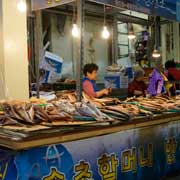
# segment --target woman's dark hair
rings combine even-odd
[[[99,68],[96,64],[92,63],[88,64],[85,64],[84,67],[83,72],[86,77],[87,75],[87,73],[92,73],[93,71],[97,71]]]
[[[166,62],[165,65],[166,70],[167,69],[171,68],[175,68],[176,66],[175,62],[172,60],[170,60]]]

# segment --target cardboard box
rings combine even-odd
[[[59,73],[60,74],[62,70],[63,60],[62,58],[50,52],[46,51],[45,53],[45,57],[43,61],[43,67],[41,67],[45,70],[50,71],[57,73]]]
[[[45,54],[44,58],[40,65],[40,69],[41,69],[45,70],[45,74],[41,77],[41,82],[44,83],[54,83],[61,78],[62,67],[63,63],[63,59],[60,57],[50,52],[46,51]]]

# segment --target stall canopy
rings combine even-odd
[[[180,8],[180,0],[89,0],[97,3],[108,4],[106,5],[113,6],[118,8],[122,8],[131,10],[147,14],[156,15],[163,17],[164,17],[171,20],[180,21],[180,12],[179,14]],[[72,2],[74,0],[32,0],[32,9],[35,10],[43,9],[53,7]]]

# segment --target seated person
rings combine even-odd
[[[166,92],[165,85],[164,87],[166,79],[165,78],[164,74],[161,72],[163,72],[163,68],[162,59],[160,58],[158,59],[156,59],[155,63],[155,67],[149,78],[149,84],[147,90],[148,95],[153,96],[161,95],[161,94]]]
[[[92,63],[90,64],[86,64],[84,67],[83,72],[85,77],[83,79],[82,86],[83,90],[87,95],[92,97],[96,97],[98,98],[109,94],[111,90],[109,89],[104,89],[99,91],[96,85],[97,76],[98,66],[96,64]]]
[[[137,70],[139,71],[135,71],[134,75],[134,79],[129,85],[129,96],[146,96],[146,92],[147,88],[146,85],[143,80],[144,78],[144,72],[141,70]]]
[[[172,60],[170,60],[165,63],[165,67],[167,71],[167,76],[168,80],[173,82],[174,81],[180,81],[180,70],[177,69],[176,66],[175,62]],[[176,90],[179,90],[180,88],[180,87],[179,83],[173,83],[172,87],[170,89],[171,95],[176,95]]]
[[[180,72],[176,67],[176,65],[174,61],[172,60],[170,60],[165,63],[165,67],[167,71],[168,80],[173,81],[180,81]]]

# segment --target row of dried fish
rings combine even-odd
[[[18,101],[2,102],[0,104],[3,113],[1,113],[0,118],[0,124],[4,125],[5,124],[37,124],[46,122],[50,123],[54,121],[73,121],[75,117],[91,117],[98,121],[112,121],[113,119],[118,120],[128,120],[133,118],[142,114],[149,117],[152,117],[154,112],[161,112],[173,109],[180,110],[180,95],[173,98],[164,96],[160,96],[149,98],[145,98],[141,97],[137,98],[130,98],[123,102],[118,99],[114,98],[105,98],[99,99],[95,98],[91,98],[84,94],[82,102],[80,103],[76,101],[76,96],[73,91],[70,93],[62,93],[58,100],[47,103],[43,103],[42,105],[34,100],[32,100],[25,102]]]
[[[145,98],[141,97],[137,98],[130,98],[123,102],[116,98],[101,98],[103,99],[94,98],[90,97],[85,94],[83,94],[83,104],[87,106],[88,104],[92,104],[99,108],[101,113],[102,112],[108,115],[117,120],[117,119],[122,120],[128,120],[133,118],[142,114],[149,117],[152,117],[154,112],[161,112],[173,109],[179,110],[180,108],[180,96],[177,96],[173,98],[163,95],[150,98]],[[68,94],[67,100],[68,100],[73,103],[75,103],[75,99],[73,102],[71,97],[70,99]],[[86,111],[84,113],[86,116]],[[92,114],[89,116],[93,116]],[[72,96],[75,97],[75,95]]]
[[[126,101],[124,101],[117,105],[109,106],[103,106],[101,110],[102,112],[106,113],[112,117],[116,118],[120,118],[122,120],[127,120],[132,119],[140,115],[143,115],[147,117],[152,118],[154,114],[154,113],[158,113],[171,110],[175,110],[180,111],[180,96],[173,97],[168,97],[164,95],[160,96],[159,96],[148,98],[141,97],[135,98],[127,98]]]
[[[103,107],[102,112],[104,112],[108,114],[112,117],[117,118],[121,120],[131,120],[138,116],[142,114],[146,116],[151,118],[152,116],[153,118],[153,113],[149,111],[145,110],[142,109],[135,105],[129,104],[118,104],[120,105],[111,106],[107,106]]]
[[[180,106],[180,96],[172,97],[174,98],[164,95],[148,98],[141,97],[137,98],[127,98],[127,100],[123,102],[121,101],[117,98],[111,98],[107,97],[103,98],[96,98],[90,97],[85,94],[83,94],[83,102],[87,103],[89,102],[95,105],[97,108],[102,109],[106,106],[108,106],[117,105],[125,102],[132,103],[137,103],[139,107],[140,106],[146,110],[147,110],[151,112],[159,112],[166,111],[171,109],[175,109],[179,110]],[[60,96],[59,101],[63,100],[64,99],[73,103],[77,102],[76,95],[74,92],[69,92],[71,93],[62,93],[61,98]]]
[[[77,103],[79,102],[74,103],[74,104],[66,100],[62,100],[60,101],[56,101],[49,103],[44,106],[35,105],[29,102],[20,102],[14,101],[1,103],[1,109],[3,110],[3,114],[1,114],[0,119],[0,123],[1,125],[14,124],[28,125],[39,124],[45,122],[50,123],[54,121],[73,121],[75,116],[76,117],[80,117],[84,116],[87,117],[91,117],[98,121],[103,121],[107,120],[111,122],[112,118],[102,112],[93,104],[89,102],[87,103]]]
[[[125,101],[125,102],[130,103],[134,103],[138,106],[143,108],[152,112],[161,112],[171,110],[180,110],[180,103],[179,96],[173,97],[169,97],[164,95],[160,95],[162,96],[158,96],[149,98],[138,97],[140,98],[130,98]]]
[[[83,94],[83,102],[89,102],[95,105],[96,107],[101,108],[104,106],[108,105],[119,104],[121,101],[117,98],[111,98],[107,97],[103,98],[97,98],[91,97],[87,95],[84,92]],[[76,103],[77,102],[76,93],[72,91],[61,91],[56,95],[58,96],[57,101],[66,100],[72,103]]]

